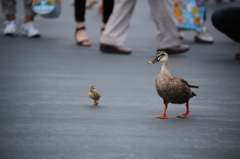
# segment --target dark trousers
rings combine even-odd
[[[216,28],[217,29],[227,35],[228,37],[237,42],[240,42],[240,7],[227,7],[229,8],[224,8],[216,10],[212,15],[212,23]]]
[[[75,14],[75,21],[78,22],[84,22],[85,20],[85,12],[86,0],[75,0],[75,6],[74,4]],[[104,24],[106,24],[112,12],[114,5],[114,0],[103,0],[103,20],[102,20]]]

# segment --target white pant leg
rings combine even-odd
[[[127,36],[127,32],[132,14],[135,6],[136,0],[116,0],[113,11],[106,25],[105,30],[102,35],[100,41],[102,43],[108,44],[110,45],[123,46],[126,40]]]
[[[148,0],[151,11],[151,13],[157,29],[157,37],[156,41],[157,45],[157,49],[164,49],[169,48],[180,45],[181,43],[180,38],[179,40],[179,35],[178,31],[174,22],[173,7],[173,5],[172,0]]]

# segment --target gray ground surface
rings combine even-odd
[[[73,16],[73,10],[68,1],[63,1],[63,11],[60,19],[44,19],[37,16],[36,21],[43,37],[39,39],[30,39],[20,36],[13,38],[0,36],[0,159],[141,159],[240,159],[240,107],[239,100],[240,94],[239,71],[240,61],[234,60],[234,54],[240,51],[239,44],[229,39],[223,34],[214,29],[209,18],[213,10],[224,6],[211,1],[209,5],[207,25],[215,39],[214,45],[198,44],[193,42],[194,31],[185,32],[184,43],[191,45],[191,50],[185,54],[170,56],[169,70],[173,75],[186,79],[190,84],[199,85],[200,89],[193,90],[199,95],[190,100],[190,107],[191,113],[189,119],[179,119],[175,117],[185,112],[185,106],[169,104],[168,120],[155,119],[154,117],[161,114],[163,109],[162,99],[157,95],[155,88],[155,78],[159,72],[160,64],[148,65],[146,64],[155,57],[155,27],[150,15],[147,1],[139,0],[136,6],[129,30],[127,45],[133,49],[132,55],[118,55],[101,53],[98,49],[100,36],[101,16],[97,12],[97,5],[88,11],[86,16],[88,33],[93,46],[89,48],[78,47],[75,43],[73,35],[75,26]],[[97,89],[103,95],[99,105],[96,109],[90,107],[93,101],[86,96],[91,85],[95,85]],[[23,19],[22,8],[22,3],[18,3],[18,21],[20,26]],[[1,13],[0,22],[5,20]],[[237,2],[230,5],[240,5]]]

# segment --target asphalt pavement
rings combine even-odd
[[[234,59],[234,55],[240,51],[240,45],[215,29],[211,23],[211,14],[215,9],[229,5],[233,6],[240,5],[240,1],[229,4],[218,4],[211,0],[208,5],[208,17],[206,25],[214,38],[214,44],[200,44],[194,42],[194,31],[186,31],[183,43],[190,45],[191,49],[186,53],[179,55],[170,55],[169,60],[169,70],[172,75],[183,78],[193,85],[197,85],[201,88],[193,90],[199,95],[190,100],[190,115],[188,119],[180,119],[175,116],[185,113],[185,105],[170,104],[167,112],[169,119],[165,120],[153,118],[163,112],[163,101],[157,94],[155,87],[155,79],[160,70],[160,64],[148,65],[147,63],[154,58],[156,49],[155,44],[156,29],[151,17],[147,1],[138,0],[130,25],[126,45],[133,49],[133,53],[129,55],[106,54],[99,51],[99,41],[102,16],[97,13],[97,5],[86,12],[86,24],[88,33],[93,46],[88,48],[76,46],[74,37],[75,25],[73,14],[73,9],[69,1],[63,1],[61,16],[57,19],[45,19],[41,17],[36,17],[36,23],[41,33],[42,37],[38,39],[30,39],[20,35],[16,37],[5,37],[0,34],[0,159],[7,159],[240,159],[240,106],[239,102],[240,94],[240,61]],[[102,95],[97,108],[91,108],[93,101],[87,97],[88,90],[93,84]],[[19,28],[23,20],[22,2],[18,2],[17,13]],[[4,22],[4,16],[0,14],[0,23]],[[1,31],[5,26],[0,26]]]

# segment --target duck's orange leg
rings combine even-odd
[[[168,119],[168,118],[166,114],[167,109],[168,105],[166,104],[165,103],[163,114],[161,116],[157,116],[154,118],[167,119]]]
[[[181,115],[177,116],[177,118],[188,118],[190,112],[189,109],[189,103],[186,103],[186,113]]]

